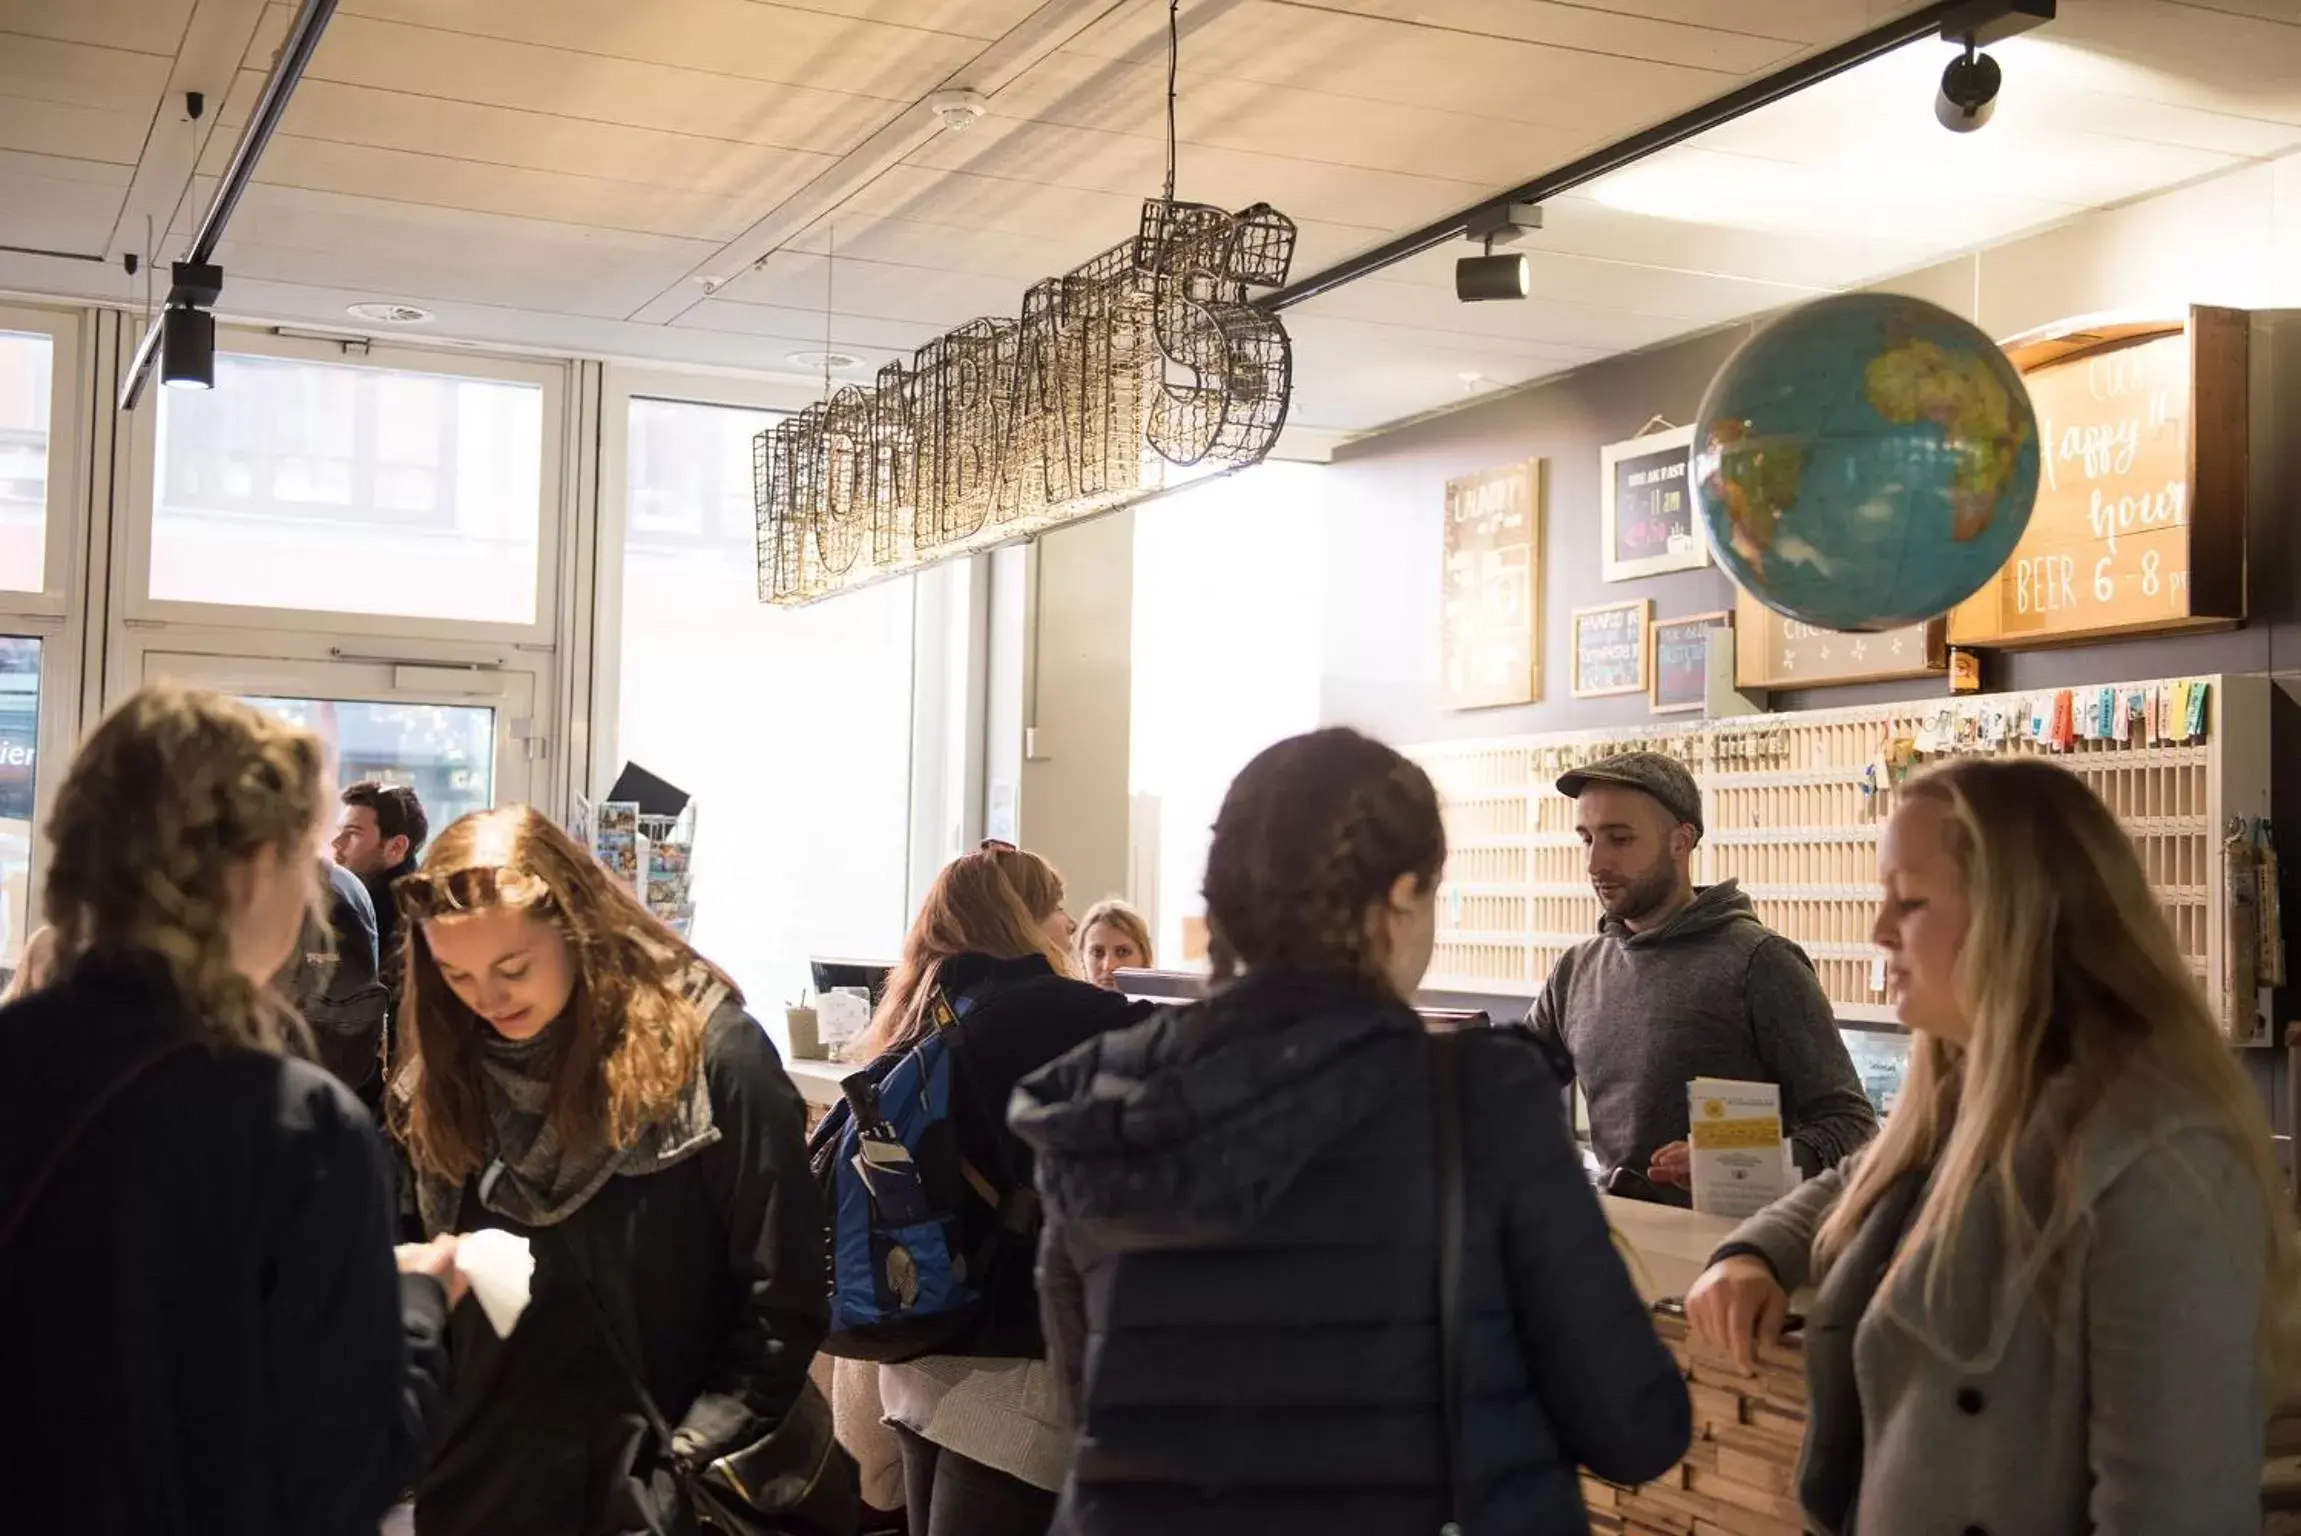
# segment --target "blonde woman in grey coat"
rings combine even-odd
[[[1861,1158],[1815,1179],[1738,1229],[1687,1298],[1688,1313],[1706,1338],[1742,1358],[1780,1331],[1791,1291],[1818,1286],[1805,1328],[1810,1417],[1798,1491],[1812,1527],[1831,1536],[1985,1532],[1989,1536],[2258,1536],[2264,1423],[2295,1358],[2295,1244],[2259,1101],[2235,1064],[2165,923],[2131,844],[2103,805],[2071,774],[2037,760],[1965,760],[1909,782],[1879,845],[1884,906],[1875,927],[1902,1020],[1917,1032],[1904,1093],[1879,1141]]]

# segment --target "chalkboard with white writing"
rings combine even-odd
[[[1648,646],[1652,655],[1651,706],[1654,713],[1689,712],[1706,708],[1708,691],[1710,637],[1714,630],[1730,630],[1733,615],[1727,610],[1653,622]]]
[[[1572,612],[1572,693],[1579,698],[1642,692],[1648,687],[1648,630],[1651,614],[1651,600],[1640,599],[1628,602],[1577,609]]]
[[[1708,562],[1707,546],[1695,515],[1689,480],[1691,428],[1675,428],[1604,447],[1601,451],[1602,562],[1604,579],[1610,582],[1700,567]]]

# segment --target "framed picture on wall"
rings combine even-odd
[[[1649,647],[1651,655],[1650,709],[1657,714],[1701,711],[1707,706],[1709,655],[1712,631],[1723,629],[1731,636],[1732,611],[1716,611],[1667,620],[1655,620],[1650,627]]]
[[[1582,698],[1647,692],[1649,684],[1651,601],[1644,598],[1627,602],[1579,608],[1572,611],[1571,637],[1572,693]]]
[[[1445,494],[1440,686],[1442,707],[1463,710],[1532,703],[1541,697],[1541,634],[1543,462],[1536,458],[1447,481]]]
[[[1697,569],[1711,562],[1708,547],[1693,502],[1689,468],[1692,426],[1657,431],[1601,448],[1602,563],[1604,580],[1615,582],[1674,571]]]

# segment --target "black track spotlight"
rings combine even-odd
[[[213,389],[214,381],[215,322],[211,313],[188,305],[170,305],[163,314],[161,346],[161,375],[164,385],[180,388]]]
[[[1991,119],[2002,82],[2002,71],[1995,60],[1978,50],[1970,37],[1962,54],[1951,61],[1944,71],[1935,105],[1937,119],[1948,130],[1961,133],[1975,132]]]
[[[1525,299],[1530,294],[1531,281],[1530,265],[1525,255],[1517,253],[1493,254],[1490,249],[1484,255],[1459,258],[1456,268],[1456,288],[1458,301],[1466,302]]]

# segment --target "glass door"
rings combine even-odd
[[[535,718],[536,677],[531,672],[388,662],[262,660],[153,651],[145,654],[142,676],[147,682],[165,679],[234,694],[318,734],[329,747],[340,787],[367,779],[409,785],[417,791],[435,833],[471,811],[530,799],[543,744]]]

